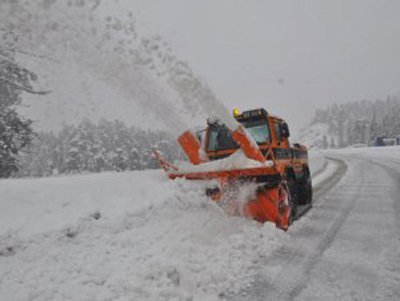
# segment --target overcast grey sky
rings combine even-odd
[[[238,1],[230,0],[171,0],[167,1],[145,0],[129,0],[127,6],[135,11],[140,26],[161,34],[164,39],[171,41],[174,51],[190,63],[192,67],[213,89],[222,101],[229,107],[249,108],[262,106],[285,117],[298,128],[310,118],[316,107],[325,107],[328,103],[377,98],[400,93],[400,0],[384,0],[253,0]]]

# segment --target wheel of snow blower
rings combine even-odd
[[[306,168],[304,174],[302,178],[298,183],[299,200],[299,204],[303,205],[307,205],[312,203],[312,193],[313,195],[312,186],[312,182],[310,172],[308,168]]]
[[[288,224],[291,225],[295,219],[297,215],[297,186],[295,181],[293,178],[289,178],[288,180],[287,178],[287,183],[288,201],[290,210],[289,213],[289,219]]]

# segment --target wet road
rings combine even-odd
[[[260,263],[260,271],[253,285],[236,296],[232,296],[232,300],[400,300],[400,152],[393,152],[383,156],[376,150],[363,153],[338,153],[331,155],[346,164],[346,167],[337,162],[339,169],[336,179],[320,184],[316,189],[314,207],[287,232],[291,239],[270,256]]]

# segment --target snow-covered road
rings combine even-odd
[[[313,210],[288,231],[290,238],[279,248],[263,260],[255,284],[235,296],[234,300],[400,300],[400,148],[383,148],[381,149],[359,149],[331,152],[330,156],[344,160],[348,166],[348,170],[338,186],[324,195],[319,195]]]
[[[313,208],[286,233],[277,229],[270,223],[262,225],[244,218],[227,216],[220,207],[211,202],[204,196],[202,184],[183,180],[169,182],[159,170],[124,173],[110,173],[38,179],[0,180],[0,300],[202,300],[315,300],[400,300],[400,147],[376,149],[357,149],[331,152],[326,155],[346,162],[347,169],[332,159],[326,163],[321,154],[312,154],[313,179],[316,189],[316,202]],[[346,171],[343,179],[340,173]]]

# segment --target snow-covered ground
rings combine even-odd
[[[259,261],[279,246],[287,235],[269,223],[262,225],[244,218],[227,216],[223,210],[204,196],[202,184],[183,180],[169,181],[160,170],[119,173],[110,173],[67,176],[39,179],[0,180],[0,300],[139,300],[194,300],[217,299],[227,292],[233,293],[252,283]],[[323,155],[311,155],[315,160],[314,168],[321,169]]]
[[[326,155],[324,151],[317,150],[315,151],[310,151],[309,154],[309,160],[310,170],[313,177],[318,174],[323,172],[326,167],[327,162],[326,157]]]
[[[400,300],[400,147],[349,149],[331,151],[326,155],[344,161],[348,165],[344,176],[334,189],[319,194],[311,212],[295,223],[287,234],[288,238],[282,245],[262,262],[254,285],[231,298],[231,300],[359,300]]]
[[[0,180],[0,300],[220,300],[253,287],[261,268],[268,269],[269,264],[266,259],[284,245],[290,245],[293,237],[278,229],[270,223],[262,225],[240,217],[227,216],[222,209],[204,196],[202,183],[181,180],[169,181],[160,170],[121,173],[109,173],[34,179]],[[346,158],[350,156],[376,158],[378,154],[399,159],[400,148],[354,149],[333,152],[329,155]],[[310,153],[312,173],[317,177],[333,171],[328,162],[325,172],[320,170],[325,166],[325,153]],[[293,233],[307,226],[310,217],[305,217],[293,228]],[[313,211],[321,210],[317,207]]]
[[[284,233],[271,224],[261,225],[243,218],[226,216],[222,209],[208,200],[204,195],[201,184],[182,180],[170,181],[159,170],[123,173],[109,173],[40,179],[6,180],[0,181],[0,300],[172,300],[212,300],[227,292],[234,292],[251,283],[260,258],[273,251],[285,237]]]

